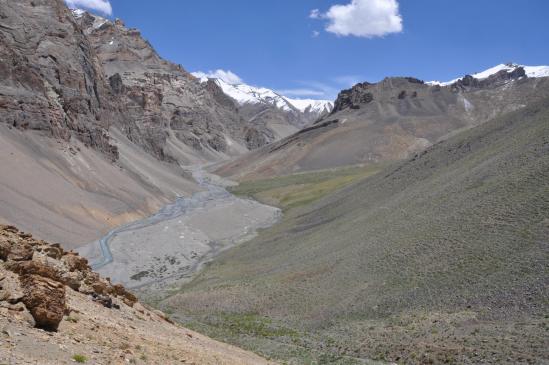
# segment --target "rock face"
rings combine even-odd
[[[319,128],[306,130],[260,149],[220,168],[217,173],[235,177],[247,177],[289,173],[295,171],[321,169],[354,164],[382,163],[388,161],[400,160],[420,151],[458,131],[479,125],[499,115],[516,110],[528,104],[549,96],[549,77],[528,77],[523,67],[515,67],[509,70],[501,70],[481,80],[468,75],[448,85],[429,83],[410,77],[387,78],[377,83],[359,83],[350,89],[340,92],[332,112],[315,123]]]
[[[234,155],[248,149],[244,136],[246,130],[250,128],[237,112],[231,100],[225,97],[217,85],[212,83],[202,84],[180,66],[163,60],[137,30],[128,28],[120,21],[111,21],[85,13],[76,13],[75,18],[80,25],[98,57],[105,73],[108,78],[112,93],[116,95],[120,108],[126,111],[125,116],[134,123],[124,124],[124,131],[128,138],[161,160],[180,160],[184,158],[179,150],[168,145],[184,144],[194,150],[198,155],[210,159],[225,155]]]
[[[17,128],[43,131],[55,138],[66,141],[76,137],[90,147],[101,152],[113,161],[118,159],[119,153],[109,134],[110,128],[117,128],[131,141],[159,160],[189,162],[193,157],[212,160],[241,153],[249,149],[245,137],[250,128],[256,128],[241,117],[232,102],[224,96],[217,85],[204,85],[178,65],[163,60],[137,30],[125,27],[122,21],[111,21],[85,13],[72,13],[61,0],[0,2],[0,56],[4,60],[0,67],[0,111],[3,122]]]
[[[0,30],[0,56],[2,60],[0,67],[0,103],[1,121],[21,129],[41,130],[56,138],[68,140],[73,136],[114,160],[118,157],[117,148],[110,143],[107,131],[111,124],[120,123],[122,119],[115,105],[111,102],[112,96],[102,70],[89,41],[82,33],[68,10],[61,0],[50,0],[32,1],[23,0],[0,2],[0,16],[2,23]]]
[[[181,166],[214,161],[247,152],[249,148],[263,146],[268,140],[268,131],[264,133],[242,118],[234,104],[214,85],[203,85],[179,66],[161,59],[137,30],[125,27],[121,21],[110,22],[88,14],[71,12],[62,0],[0,1],[0,155],[5,157],[0,164],[2,183],[0,187],[0,223],[13,223],[39,236],[74,247],[96,239],[118,225],[150,215],[177,197],[189,195],[200,189]]]
[[[86,259],[73,252],[66,252],[57,245],[51,245],[43,241],[33,239],[30,235],[20,232],[14,227],[0,225],[0,266],[16,274],[19,280],[19,288],[7,290],[0,288],[4,292],[0,297],[11,305],[24,304],[24,310],[28,310],[32,316],[37,327],[50,331],[56,331],[68,308],[65,301],[66,286],[74,290],[98,299],[100,295],[103,301],[109,302],[112,308],[112,297],[118,298],[128,306],[132,306],[137,302],[137,298],[120,285],[113,285],[107,280],[102,279],[99,275],[91,271]]]

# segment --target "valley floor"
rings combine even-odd
[[[104,276],[135,290],[159,295],[166,292],[175,283],[179,285],[188,280],[207,262],[223,251],[255,236],[258,229],[269,227],[278,221],[280,214],[280,209],[259,203],[254,200],[236,197],[224,188],[233,183],[206,172],[199,165],[187,168],[203,190],[187,198],[182,197],[167,205],[153,216],[119,227],[98,242],[93,242],[79,249],[80,253],[89,259],[93,266]]]

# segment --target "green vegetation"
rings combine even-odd
[[[329,194],[348,185],[379,172],[384,165],[378,164],[373,165],[363,166],[346,167],[335,169],[300,173],[263,180],[246,181],[230,189],[233,194],[241,196],[251,197],[261,202],[279,207],[285,211],[294,208],[312,203]]]
[[[72,323],[76,323],[78,322],[78,318],[73,316],[68,316],[64,319],[67,319],[65,320]]]
[[[287,210],[281,223],[260,232],[257,238],[223,253],[191,282],[160,303],[161,308],[171,310],[173,317],[211,336],[288,363],[368,363],[368,359],[410,364],[441,363],[543,363],[549,356],[546,344],[548,321],[549,257],[547,248],[549,233],[549,101],[522,109],[455,136],[402,163],[365,178],[342,184],[346,188],[318,194],[313,200],[300,202],[300,194],[292,195],[304,186],[311,190],[341,176],[314,178],[307,174],[246,183],[234,190],[243,194],[275,200]]]
[[[80,363],[86,363],[87,361],[87,357],[83,355],[79,354],[77,354],[72,357],[72,358],[75,362]]]

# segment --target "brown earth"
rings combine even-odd
[[[90,270],[86,260],[74,253],[65,251],[57,245],[51,245],[43,241],[37,240],[11,226],[0,226],[0,363],[21,364],[68,364],[76,362],[85,362],[91,364],[267,364],[266,360],[235,347],[218,342],[174,324],[162,312],[146,308],[140,304],[134,296],[119,285],[114,285]]]

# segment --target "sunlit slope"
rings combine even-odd
[[[531,359],[536,363],[549,357],[544,341],[547,325],[549,206],[549,104],[547,100],[501,117],[435,145],[405,162],[387,169],[313,203],[290,210],[282,223],[264,232],[256,239],[224,254],[190,284],[164,302],[163,306],[185,321],[192,318],[201,324],[194,324],[215,336],[222,336],[260,352],[288,358],[295,355],[295,346],[359,358],[376,358],[409,362],[442,361],[475,363],[483,359],[513,363]],[[299,335],[283,336],[248,331],[249,326],[237,327],[226,316],[245,315],[265,318],[298,331]]]

